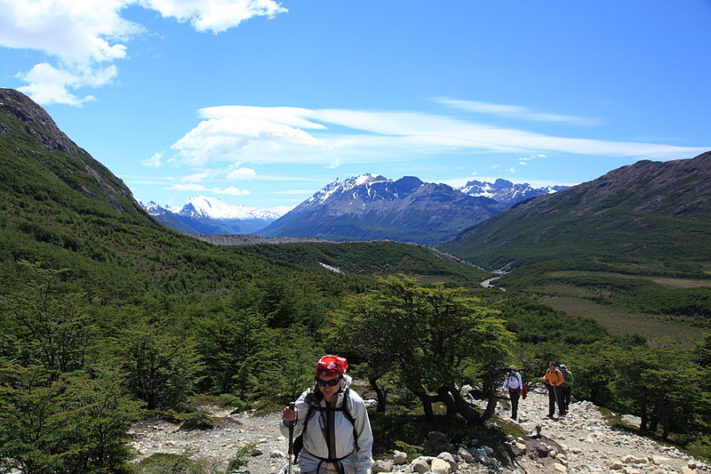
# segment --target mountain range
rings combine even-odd
[[[415,177],[404,177],[395,181],[368,173],[357,177],[332,183],[262,230],[257,234],[267,236],[314,237],[338,241],[369,240],[391,240],[432,244],[443,242],[455,236],[458,231],[472,224],[503,212],[507,208],[490,198],[469,196],[445,184],[425,183]]]
[[[454,237],[459,230],[503,211],[514,204],[533,197],[558,191],[566,187],[562,186],[535,188],[526,183],[515,184],[507,180],[498,179],[493,183],[473,180],[460,188],[452,188],[445,184],[425,183],[414,177],[405,177],[395,181],[369,173],[350,178],[334,181],[282,217],[280,213],[241,206],[232,206],[216,198],[200,197],[190,199],[181,209],[149,203],[141,203],[145,210],[159,222],[181,232],[191,234],[252,234],[270,237],[313,238],[338,241],[389,240],[434,244]]]
[[[157,221],[166,226],[187,234],[222,234],[226,235],[239,234],[251,234],[265,227],[280,217],[282,214],[274,211],[257,209],[252,207],[231,205],[212,197],[199,196],[188,200],[182,208],[177,209],[170,206],[161,206],[152,201],[147,203],[140,203],[143,208]]]
[[[418,177],[407,176],[396,180],[370,174],[363,175],[333,182],[264,229],[257,231],[257,235],[270,236],[314,237],[338,241],[369,240],[391,240],[422,243],[431,245],[447,241],[464,228],[504,212],[511,204],[533,196],[553,192],[553,189],[534,188],[526,184],[516,184],[500,179],[493,183],[470,181],[463,189],[456,189],[446,184],[422,182]]]

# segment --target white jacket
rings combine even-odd
[[[336,408],[344,405],[354,419],[355,425],[351,423],[342,411],[333,411],[333,427],[328,422],[330,412],[313,409],[308,422],[308,427],[303,438],[303,447],[300,453],[298,462],[302,472],[309,472],[317,469],[321,460],[329,458],[327,439],[331,431],[335,431],[335,443],[331,458],[344,458],[340,461],[347,474],[365,474],[372,465],[372,451],[373,437],[366,407],[361,397],[355,392],[349,389],[352,380],[350,376],[344,374],[340,390],[336,395]],[[327,407],[327,403],[320,397],[313,397],[313,388],[303,392],[296,402],[298,416],[293,435],[295,439],[303,430],[305,419],[309,411],[309,405]],[[284,436],[288,436],[289,429],[282,420],[280,430]],[[354,427],[357,434],[358,451],[355,450]],[[325,461],[323,467],[328,465]]]

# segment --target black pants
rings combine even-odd
[[[517,416],[518,405],[521,392],[521,388],[513,389],[509,388],[509,393],[512,411],[511,418],[515,419],[519,418]]]
[[[568,385],[564,385],[560,387],[561,389],[561,396],[562,394],[561,402],[563,413],[567,413],[570,404],[571,394],[571,387]]]
[[[565,411],[562,404],[562,394],[561,387],[557,386],[548,385],[549,403],[549,411],[548,416],[553,417],[555,413],[555,406],[558,405],[558,411],[559,415],[563,414]]]

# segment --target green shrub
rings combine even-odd
[[[197,413],[190,413],[186,415],[181,415],[179,418],[183,420],[180,426],[180,430],[188,431],[197,430],[204,430],[213,429],[215,426],[215,419],[204,413],[199,412]]]

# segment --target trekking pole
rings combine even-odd
[[[289,430],[288,459],[288,474],[291,474],[292,470],[292,464],[293,442],[293,435],[294,427],[296,420],[287,422]],[[295,403],[291,402],[289,405],[290,410],[295,410]]]

